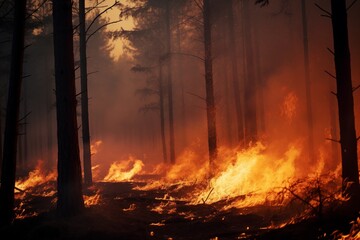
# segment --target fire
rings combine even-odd
[[[133,177],[141,172],[144,166],[143,162],[141,160],[135,159],[131,157],[127,160],[121,161],[117,161],[113,163],[111,165],[107,175],[104,177],[103,181],[108,182],[118,182],[131,180]]]
[[[99,205],[101,201],[101,197],[99,189],[94,195],[90,196],[85,195],[83,196],[84,198],[84,202],[85,206],[90,207],[88,206]]]
[[[197,198],[193,200],[193,203],[201,203],[206,201],[206,203],[213,203],[218,201],[240,196],[246,196],[246,198],[235,202],[232,207],[238,207],[249,206],[263,203],[267,198],[267,194],[273,189],[282,186],[286,180],[295,176],[295,160],[300,154],[300,150],[292,145],[283,157],[277,159],[266,152],[266,147],[259,142],[255,146],[245,150],[233,152],[234,156],[227,160],[226,166],[220,166],[223,170],[216,173],[211,179],[209,184],[210,188],[201,191]],[[225,155],[229,156],[229,152]],[[221,162],[225,162],[221,158]]]
[[[239,199],[228,204],[225,208],[252,206],[272,200],[270,194],[275,188],[280,188],[288,181],[296,177],[297,172],[294,164],[301,154],[301,147],[294,144],[289,146],[287,150],[282,154],[272,154],[270,150],[262,143],[258,143],[247,149],[231,149],[223,147],[219,149],[218,160],[213,164],[211,177],[209,180],[209,174],[208,161],[206,157],[202,158],[195,153],[190,151],[185,151],[183,155],[177,159],[177,163],[169,168],[164,177],[158,181],[153,181],[142,187],[137,187],[138,190],[147,190],[160,188],[169,190],[171,185],[171,191],[176,191],[184,187],[189,187],[189,192],[178,200],[190,202],[192,204],[211,204],[222,200]],[[153,209],[153,211],[161,212],[167,204],[158,206],[158,209]]]
[[[36,166],[34,170],[30,172],[27,178],[16,181],[15,186],[18,192],[19,190],[25,190],[51,181],[55,181],[57,175],[55,171],[47,172],[44,169],[44,162],[40,160],[41,161],[38,161]]]

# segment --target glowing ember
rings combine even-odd
[[[96,191],[95,195],[90,196],[84,195],[83,194],[84,202],[85,206],[89,207],[87,206],[99,205],[101,201],[100,191]]]
[[[125,208],[122,210],[126,212],[129,211],[134,211],[136,208],[136,204],[130,204],[129,208]]]
[[[129,160],[115,162],[111,165],[107,175],[104,177],[103,181],[108,182],[118,182],[131,180],[135,175],[140,173],[142,170],[144,166],[143,162],[140,160],[135,159],[131,157]]]

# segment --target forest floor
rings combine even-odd
[[[96,183],[93,189],[84,191],[84,195],[94,195],[99,192],[101,201],[97,204],[87,207],[83,213],[75,217],[69,218],[57,218],[55,210],[55,196],[28,196],[22,200],[17,200],[18,207],[17,212],[25,218],[18,219],[11,225],[0,229],[0,239],[15,239],[50,240],[54,239],[103,240],[113,239],[136,240],[219,240],[242,239],[269,239],[286,240],[297,239],[301,240],[322,239],[338,239],[332,234],[336,231],[347,233],[351,230],[350,220],[356,220],[356,216],[343,215],[341,212],[326,214],[321,217],[310,217],[297,222],[291,215],[291,211],[272,206],[258,206],[249,208],[237,209],[219,210],[224,203],[204,204],[193,205],[181,200],[176,200],[176,190],[172,199],[166,195],[169,190],[152,190],[142,191],[132,189],[140,183],[128,182],[120,183]],[[29,217],[34,212],[38,212],[37,216]]]

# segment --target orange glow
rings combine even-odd
[[[131,180],[133,177],[141,172],[144,166],[143,162],[140,160],[135,159],[131,157],[127,160],[121,161],[117,161],[111,164],[110,168],[107,175],[104,177],[103,181],[108,182],[118,182]]]
[[[15,186],[17,188],[21,190],[26,190],[30,188],[35,187],[48,182],[57,180],[56,179],[57,175],[55,171],[47,172],[44,169],[44,161],[40,160],[39,160],[34,170],[30,172],[27,178],[16,181]],[[16,189],[15,193],[20,191]]]
[[[279,159],[266,152],[266,148],[262,143],[257,143],[256,145],[246,150],[238,151],[233,151],[226,149],[221,150],[219,156],[232,156],[226,159],[219,158],[219,162],[226,164],[220,167],[221,171],[217,172],[211,179],[207,189],[200,191],[196,198],[191,201],[195,204],[204,202],[211,203],[240,196],[246,196],[246,198],[235,202],[230,207],[239,207],[250,206],[264,203],[268,197],[268,193],[274,189],[283,185],[285,181],[294,177],[296,173],[295,168],[295,161],[299,156],[301,151],[299,147],[291,146]]]
[[[296,115],[297,112],[298,98],[294,92],[289,92],[284,98],[282,106],[281,111],[282,116],[284,117],[290,122],[293,120]]]
[[[100,190],[96,191],[95,195],[89,196],[85,195],[83,196],[84,200],[85,207],[86,205],[87,207],[100,204],[101,200],[100,191],[98,191]]]
[[[91,143],[90,150],[92,155],[96,154],[97,152],[98,154],[99,149],[103,142],[100,140],[95,141],[92,145]]]

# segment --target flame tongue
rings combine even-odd
[[[55,181],[57,175],[55,171],[47,172],[44,169],[44,162],[40,160],[37,164],[34,170],[30,172],[27,178],[16,181],[15,186],[17,191],[22,190],[24,190],[35,187],[40,185],[51,181]]]
[[[132,158],[128,159],[130,160],[120,161],[114,162],[110,167],[108,174],[104,177],[103,181],[108,182],[118,182],[131,180],[135,175],[141,172],[144,166],[143,161]]]
[[[262,203],[267,199],[267,194],[275,188],[282,186],[285,181],[295,176],[295,159],[300,155],[300,151],[296,148],[291,146],[281,159],[277,159],[264,152],[266,149],[264,145],[259,143],[253,147],[243,151],[234,153],[235,157],[235,161],[226,163],[226,167],[220,166],[224,170],[217,173],[210,181],[210,190],[201,191],[197,198],[192,200],[193,203],[205,202],[212,203],[223,200],[240,196],[247,196],[247,198],[235,202],[233,206],[241,207],[242,206],[249,206]]]

